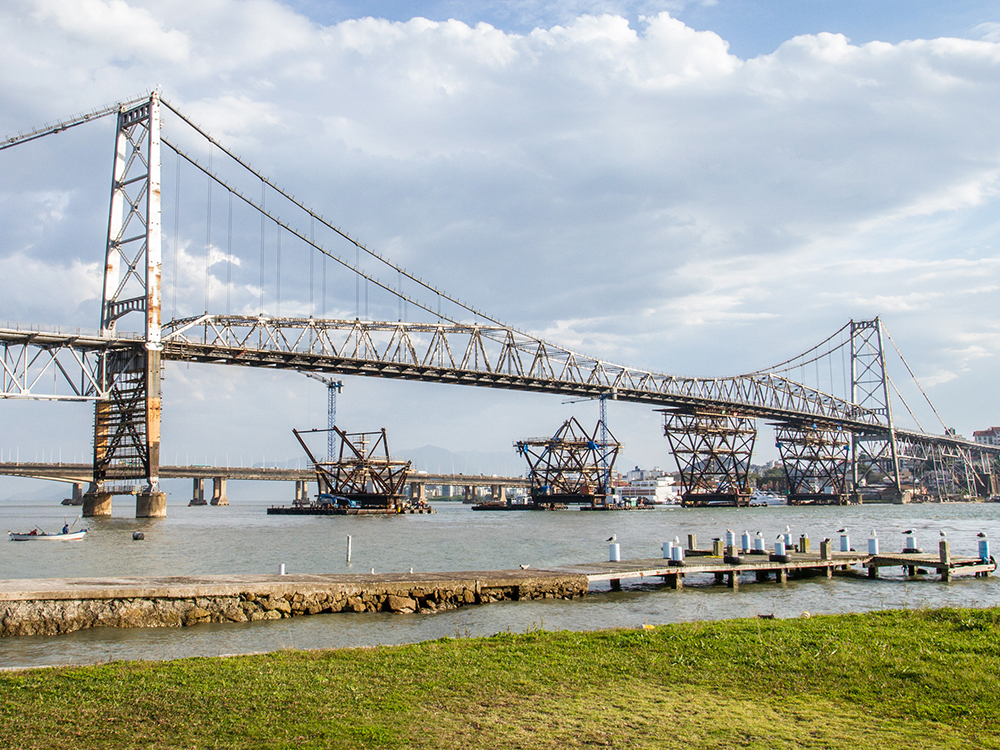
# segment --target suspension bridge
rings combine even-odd
[[[901,500],[914,491],[943,496],[983,497],[998,494],[1000,448],[977,444],[948,431],[941,421],[942,434],[895,427],[893,385],[886,366],[885,332],[880,320],[853,321],[812,349],[775,366],[726,378],[681,377],[631,368],[583,355],[513,328],[428,283],[351,237],[242,160],[155,92],[4,139],[0,151],[108,117],[117,118],[101,306],[98,331],[47,329],[28,323],[0,327],[0,398],[95,402],[92,481],[84,502],[84,515],[109,515],[113,495],[135,495],[138,518],[165,515],[165,495],[160,489],[161,372],[165,360],[354,375],[538,392],[645,404],[664,412],[664,431],[681,472],[686,502],[743,504],[749,493],[747,474],[759,419],[774,424],[792,502],[850,503],[873,491]],[[201,211],[205,217],[204,311],[178,310],[179,267],[197,260],[180,238],[180,216]],[[173,154],[173,233],[168,284],[164,284],[162,156]],[[308,259],[308,274],[291,264],[291,257]],[[164,293],[170,295],[172,314],[163,322]],[[815,385],[794,376],[815,369]],[[190,283],[180,300],[190,308]],[[838,359],[842,370],[839,385],[833,367]],[[286,315],[281,315],[283,271]],[[355,317],[347,314],[352,290]]]

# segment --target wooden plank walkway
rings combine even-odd
[[[672,588],[682,588],[684,578],[704,574],[714,575],[717,582],[725,582],[731,588],[738,588],[740,574],[754,574],[758,582],[770,580],[772,574],[778,582],[786,582],[789,574],[811,573],[831,577],[835,570],[847,570],[853,566],[867,568],[869,577],[877,578],[880,567],[904,567],[912,577],[925,569],[933,569],[946,581],[957,575],[987,576],[996,570],[996,562],[984,562],[978,557],[948,557],[947,562],[932,554],[873,554],[857,552],[831,552],[827,558],[818,553],[790,552],[779,559],[772,554],[743,554],[731,558],[712,555],[703,550],[686,551],[689,556],[679,565],[666,559],[658,558],[580,564],[546,568],[544,572],[584,575],[591,582],[610,582],[613,589],[619,588],[623,580],[662,578]]]

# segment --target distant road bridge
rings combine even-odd
[[[516,330],[436,289],[357,242],[247,165],[155,93],[0,141],[1,150],[112,114],[118,118],[99,332],[45,330],[24,323],[0,328],[0,399],[95,400],[94,457],[84,515],[108,515],[114,494],[135,494],[137,517],[165,515],[165,499],[158,482],[172,473],[160,463],[161,370],[165,360],[368,376],[626,401],[650,405],[664,411],[664,429],[681,472],[685,495],[727,499],[739,505],[748,495],[747,475],[758,418],[773,422],[791,495],[805,502],[846,502],[876,483],[898,496],[930,487],[939,493],[985,496],[999,492],[1000,448],[976,444],[945,430],[943,434],[899,430],[895,425],[880,320],[853,321],[813,349],[766,370],[719,378],[679,377],[626,367],[586,356]],[[356,320],[206,313],[162,322],[161,144],[175,153],[179,172],[183,163],[207,180],[209,217],[212,186],[219,186],[229,198],[230,234],[234,202],[259,214],[261,229],[260,307],[263,311],[264,226],[271,226],[278,238],[276,309],[280,309],[281,235],[292,239],[311,253],[354,274],[359,314]],[[160,134],[163,108],[210,144],[208,151],[232,159],[261,191],[259,200],[228,182]],[[399,301],[398,321],[361,320],[360,283]],[[829,389],[819,388],[820,363],[831,363],[834,355],[849,356],[850,375],[845,394],[834,395],[832,364]],[[356,255],[353,263],[313,239],[317,224]],[[360,263],[361,255],[398,279],[394,284],[382,281]],[[810,386],[789,376],[815,364],[818,384]],[[278,215],[274,200],[307,220],[303,226]],[[403,307],[427,316],[431,322],[404,322]],[[210,240],[206,242],[206,309],[209,305]],[[433,301],[403,294],[403,281]],[[193,479],[192,467],[174,467]]]
[[[160,465],[160,479],[193,479],[193,504],[209,504],[205,499],[205,480],[213,480],[212,505],[228,504],[225,482],[230,481],[290,481],[296,484],[296,500],[304,499],[308,483],[316,481],[316,472],[311,469],[268,467],[225,467],[198,465]],[[464,497],[474,497],[476,488],[488,488],[492,499],[501,497],[507,488],[525,489],[530,485],[527,478],[480,474],[434,474],[423,472],[408,473],[406,482],[412,497],[425,497],[427,486],[459,487]],[[62,482],[75,485],[74,496],[83,501],[82,488],[94,482],[93,464],[36,462],[0,462],[0,475],[13,476]]]

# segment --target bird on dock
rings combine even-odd
[[[617,534],[615,533],[606,540],[608,542],[612,542],[612,543],[617,541]]]
[[[529,564],[520,564],[519,568],[520,567],[523,570],[527,570],[530,566]]]
[[[942,537],[946,537],[947,535],[945,530],[941,530],[940,532],[939,530],[939,536]]]
[[[987,534],[982,531],[977,534],[977,538],[983,539],[987,538]]]
[[[374,575],[375,573],[375,569],[373,568],[371,568],[370,574]]]
[[[413,574],[414,570],[411,566],[409,569],[409,574]]]
[[[839,534],[840,533],[843,534],[847,532],[847,528],[845,527],[837,530]]]
[[[877,537],[877,533],[876,529],[873,528],[871,533],[872,537]]]
[[[914,532],[914,530],[910,529],[909,529],[902,532],[904,535],[912,535]]]
[[[786,525],[785,532],[786,533],[790,533],[791,531],[790,525]]]

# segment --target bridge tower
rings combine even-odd
[[[851,349],[852,403],[878,416],[888,431],[876,434],[855,431],[852,442],[852,482],[856,499],[860,499],[861,488],[867,485],[869,481],[880,481],[890,485],[896,496],[901,498],[899,449],[893,419],[889,389],[889,381],[886,373],[881,320],[877,317],[869,321],[851,321]]]
[[[136,518],[165,516],[165,494],[159,490],[161,387],[161,262],[160,105],[158,92],[153,92],[148,99],[136,105],[121,106],[118,116],[101,310],[100,329],[102,337],[122,336],[123,329],[136,333],[136,343],[104,353],[99,372],[108,397],[96,402],[94,429],[94,484],[84,499],[84,516],[110,515],[113,495],[136,494]]]

